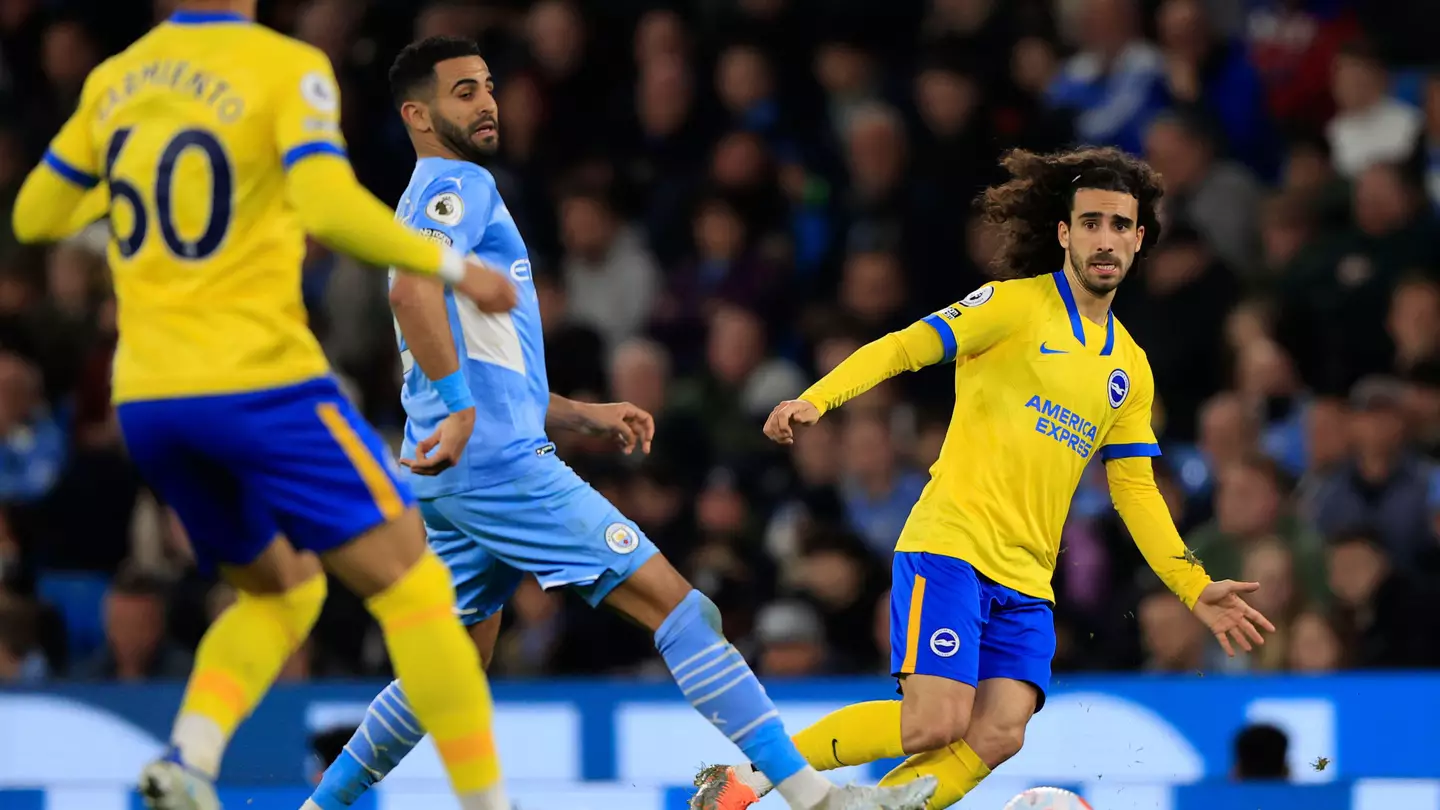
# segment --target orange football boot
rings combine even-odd
[[[702,769],[693,782],[698,789],[688,806],[693,810],[743,810],[757,803],[760,799],[755,790],[741,780],[734,767],[725,765],[715,765]]]

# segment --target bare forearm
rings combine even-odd
[[[439,380],[459,371],[459,358],[452,339],[443,287],[436,280],[397,273],[390,292],[390,304],[407,349],[426,377],[431,380]]]
[[[553,393],[551,393],[546,418],[546,428],[579,431],[584,429],[586,422],[582,415],[584,404]]]

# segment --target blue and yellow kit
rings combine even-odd
[[[113,389],[127,446],[141,471],[179,513],[203,562],[246,564],[282,531],[298,546],[323,552],[402,512],[411,502],[385,446],[337,389],[320,346],[309,329],[299,287],[307,233],[366,262],[433,274],[459,257],[395,222],[391,210],[360,187],[348,163],[340,130],[340,91],[323,53],[230,13],[180,12],[92,71],[77,107],[23,187],[15,208],[14,231],[24,242],[60,239],[108,212],[112,236],[108,250],[118,304],[119,334]]]
[[[824,413],[892,375],[943,362],[956,362],[955,407],[939,460],[897,543],[892,592],[893,670],[897,673],[939,674],[974,684],[991,676],[1029,681],[1045,692],[1055,645],[1051,586],[1063,524],[1084,468],[1096,455],[1106,463],[1113,499],[1147,561],[1172,590],[1191,607],[1209,580],[1201,568],[1185,560],[1184,546],[1155,485],[1149,459],[1160,452],[1150,424],[1155,384],[1145,355],[1112,314],[1100,325],[1081,316],[1065,272],[985,285],[961,301],[860,349],[801,396]]]

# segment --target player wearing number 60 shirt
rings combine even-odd
[[[393,663],[416,713],[433,733],[462,808],[507,808],[490,728],[491,702],[478,657],[455,618],[448,571],[426,545],[414,500],[383,443],[340,393],[307,323],[299,289],[305,232],[362,260],[448,281],[483,311],[508,311],[517,295],[509,279],[406,228],[355,181],[339,130],[339,92],[327,60],[319,51],[254,24],[255,0],[195,0],[88,76],[79,105],[20,191],[13,229],[26,242],[63,238],[108,210],[120,336],[112,386],[125,441],[140,471],[181,518],[203,566],[217,568],[243,595],[206,633],[173,731],[171,752],[141,773],[140,788],[149,806],[166,810],[218,808],[213,785],[228,740],[313,625],[325,596],[325,579],[314,554],[365,601],[382,628]]]

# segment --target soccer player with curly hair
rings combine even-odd
[[[903,699],[859,703],[836,711],[794,736],[798,749],[820,770],[907,756],[881,783],[896,784],[933,774],[941,784],[926,808],[951,806],[1021,748],[1029,719],[1044,706],[1056,644],[1051,583],[1068,508],[1086,464],[1097,454],[1105,464],[1112,499],[1149,565],[1233,656],[1232,643],[1248,651],[1273,625],[1241,598],[1259,584],[1211,580],[1183,544],[1155,482],[1150,459],[1161,453],[1150,424],[1155,385],[1146,356],[1110,311],[1115,291],[1159,236],[1160,178],[1149,165],[1108,147],[1042,155],[1016,150],[1002,159],[1011,179],[986,191],[981,201],[985,220],[1001,237],[994,270],[998,279],[907,328],[864,346],[796,399],[776,406],[764,428],[769,438],[790,445],[796,430],[897,373],[954,361],[956,405],[942,451],[896,545],[891,603],[891,666]],[[696,809],[737,810],[757,801],[770,787],[750,765],[708,767],[697,779]]]

